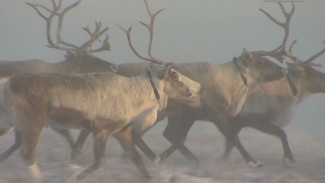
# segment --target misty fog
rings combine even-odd
[[[141,154],[153,178],[152,182],[218,182],[222,183],[263,182],[293,182],[297,183],[313,182],[318,183],[325,182],[325,94],[315,94],[308,98],[298,107],[297,112],[290,124],[283,129],[287,132],[289,142],[296,160],[296,167],[288,168],[282,161],[283,152],[280,140],[252,129],[243,129],[240,135],[243,144],[253,156],[265,165],[257,169],[248,167],[239,153],[235,149],[227,160],[220,160],[224,147],[224,138],[215,126],[208,122],[196,122],[189,134],[186,144],[200,159],[200,165],[195,165],[187,161],[180,153],[176,152],[163,164],[155,165]],[[283,36],[283,30],[260,12],[259,8],[266,10],[280,20],[284,18],[278,5],[272,1],[254,0],[247,1],[235,0],[148,0],[152,11],[166,8],[157,18],[154,36],[153,53],[157,58],[173,63],[205,61],[217,64],[224,63],[241,54],[243,48],[253,51],[263,50],[268,51],[280,46]],[[93,54],[112,63],[141,62],[130,50],[125,34],[115,25],[118,23],[125,27],[133,26],[132,36],[134,44],[140,52],[146,54],[148,37],[148,32],[138,21],[149,22],[143,0],[91,0],[81,2],[79,6],[66,15],[62,31],[63,39],[80,45],[87,39],[87,35],[81,28],[87,26],[94,29],[94,21],[100,21],[103,25],[109,27],[108,33],[111,51]],[[1,0],[0,6],[0,60],[14,61],[32,59],[39,59],[54,63],[64,59],[65,52],[48,48],[45,30],[45,21],[25,2],[30,2],[51,5],[51,1],[37,0]],[[295,2],[296,8],[290,27],[289,41],[298,40],[293,50],[294,54],[303,59],[308,58],[325,47],[325,2],[321,0]],[[45,129],[37,149],[37,159],[46,177],[44,182],[70,182],[67,177],[76,170],[89,165],[93,160],[91,137],[87,142],[83,152],[77,163],[68,161],[69,149],[65,141],[50,129]],[[130,160],[121,160],[122,150],[113,138],[110,138],[106,151],[106,161],[98,171],[80,182],[143,182],[142,176]],[[27,167],[17,151],[4,163],[0,163],[0,183],[25,182],[33,182]],[[170,145],[161,134],[166,124],[162,121],[145,135],[144,139],[155,152],[161,153]],[[15,141],[13,133],[0,137],[0,154]],[[319,69],[324,73],[325,55],[321,55],[315,62],[323,64]],[[291,3],[283,2],[287,11],[291,10]],[[72,4],[74,0],[64,0],[64,4]]]

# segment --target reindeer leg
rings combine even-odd
[[[151,178],[148,173],[146,168],[140,156],[135,147],[131,131],[127,129],[122,130],[124,131],[119,132],[118,136],[117,136],[120,143],[126,152],[128,152],[133,161],[136,165],[137,167],[143,175],[144,177],[148,179]]]
[[[75,180],[79,180],[84,178],[88,175],[92,173],[96,170],[102,165],[103,159],[105,152],[106,147],[106,143],[108,139],[110,132],[106,130],[99,130],[101,131],[97,131],[93,132],[94,138],[94,150],[95,160],[94,164],[90,166],[81,172],[70,177]]]
[[[160,163],[164,162],[174,151],[178,149],[183,155],[186,158],[190,161],[194,162],[198,164],[199,162],[198,158],[183,144],[185,142],[183,141],[175,144],[173,144],[166,150],[162,153],[161,152],[160,159]]]
[[[71,160],[75,160],[78,155],[79,155],[80,151],[82,148],[87,138],[90,134],[90,132],[86,130],[82,130],[80,133],[76,142],[72,147],[71,158]]]
[[[0,162],[3,162],[9,158],[13,152],[14,152],[21,146],[22,142],[22,138],[20,132],[16,131],[15,132],[15,143],[8,149],[3,153],[1,154],[0,158]]]
[[[22,140],[22,147],[21,154],[26,163],[29,165],[29,168],[35,179],[42,179],[43,176],[41,171],[40,170],[35,158],[35,150],[37,143],[39,139],[40,134],[42,127],[41,128],[30,130],[26,130],[28,131],[21,132]]]
[[[234,146],[233,142],[224,135],[225,137],[225,150],[222,156],[222,158],[227,158],[229,157],[232,150]],[[242,126],[234,123],[231,124],[233,127],[232,133],[236,134],[237,137],[239,133],[242,128]]]
[[[225,148],[224,152],[222,156],[222,158],[226,158],[225,159],[229,157],[232,150],[234,146],[235,145],[231,142],[232,141],[226,138],[225,141]]]
[[[161,163],[165,161],[176,149],[177,151],[177,147],[176,146],[172,144],[169,148],[162,153],[160,155],[160,162],[158,163]]]
[[[157,108],[152,108],[143,112],[133,120],[131,126],[124,130],[127,131],[132,134],[133,139],[136,145],[144,152],[147,157],[156,163],[157,163],[161,160],[159,160],[159,156],[148,147],[141,137],[142,135],[154,125],[155,125],[157,118]]]
[[[249,166],[255,167],[259,167],[263,165],[259,162],[253,159],[249,153],[246,150],[241,143],[238,137],[238,134],[235,133],[233,126],[232,126],[230,121],[228,121],[226,117],[223,115],[221,114],[217,116],[217,121],[214,122],[226,138],[231,140],[231,141],[234,145],[239,151]]]
[[[185,140],[188,133],[193,124],[194,124],[195,120],[189,119],[185,119],[182,114],[181,116],[176,115],[172,115],[168,117],[168,123],[166,128],[163,134],[165,138],[171,142],[172,146],[170,147],[160,155],[161,162],[162,162],[166,159],[177,149],[189,160],[197,163],[199,162],[197,157],[184,145]]]
[[[156,153],[151,150],[151,147],[150,149],[146,143],[145,143],[141,137],[137,132],[137,131],[132,129],[132,136],[136,145],[144,152],[147,157],[156,163],[160,162],[159,156],[158,158],[156,154]]]
[[[256,122],[250,121],[252,122],[247,123],[247,126],[251,127],[268,134],[279,137],[282,143],[284,151],[284,160],[283,160],[285,164],[291,167],[294,166],[294,160],[293,155],[289,146],[289,145],[285,131],[278,127],[268,122]]]

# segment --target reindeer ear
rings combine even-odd
[[[179,73],[174,70],[172,70],[170,71],[170,75],[174,80],[178,80],[179,78]]]
[[[174,72],[172,68],[172,63],[168,63],[165,65],[164,72],[161,74],[163,75],[162,78],[163,79],[167,77],[167,76],[171,76],[174,77],[172,75],[174,74],[171,72]]]

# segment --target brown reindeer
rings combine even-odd
[[[260,52],[250,52],[244,49],[242,55],[231,62],[219,65],[215,65],[203,62],[193,63],[174,64],[174,68],[185,75],[201,84],[200,101],[201,106],[192,106],[185,104],[173,99],[169,100],[167,108],[163,111],[159,112],[157,122],[168,116],[169,120],[175,116],[182,119],[189,118],[194,121],[199,120],[212,121],[219,125],[223,132],[231,138],[238,139],[231,136],[230,129],[226,120],[225,115],[235,115],[239,113],[250,90],[254,88],[257,83],[271,81],[284,77],[284,70],[276,64],[271,62],[266,58],[262,56]],[[132,126],[134,140],[144,153],[152,160],[157,160],[157,156],[143,141],[140,137],[153,125],[142,124],[141,126]],[[142,72],[147,67],[145,63],[131,64],[120,64],[117,73],[127,76],[132,76]],[[79,137],[77,141],[76,146],[73,150],[72,157],[76,155],[80,149],[84,141],[87,136],[87,132],[83,132]],[[127,35],[129,45],[134,53],[141,58],[132,45],[130,34],[131,28],[127,30],[121,27]],[[154,19],[157,14],[151,14],[149,10],[149,15],[152,17],[150,26],[143,23],[149,29],[150,35],[150,39],[152,42],[152,28]],[[245,157],[250,158],[250,157],[237,139],[238,144],[236,147],[242,152]],[[259,164],[251,158],[251,164]],[[178,122],[173,123],[178,125]]]
[[[294,166],[294,159],[291,151],[289,145],[285,131],[281,129],[283,127],[289,124],[294,115],[298,105],[302,103],[308,96],[318,93],[325,93],[325,74],[312,67],[319,67],[321,64],[314,64],[313,61],[320,56],[325,53],[325,48],[305,61],[293,55],[292,49],[296,41],[294,41],[290,47],[289,51],[284,50],[284,55],[291,59],[295,63],[288,63],[288,72],[286,78],[268,83],[263,83],[253,92],[249,95],[241,113],[234,118],[229,119],[231,122],[234,129],[234,133],[238,134],[243,127],[251,127],[263,132],[280,138],[284,151],[284,162],[289,166]],[[231,141],[227,140],[226,143],[226,148],[223,157],[228,157],[233,147]],[[277,22],[273,17],[263,10],[262,10],[273,22]],[[288,32],[288,26],[283,28]],[[294,10],[294,5],[293,7],[292,14]],[[282,5],[280,4],[281,8],[283,9]]]
[[[27,73],[80,73],[103,72],[116,72],[117,68],[116,64],[108,62],[92,55],[92,53],[111,50],[108,41],[108,36],[104,39],[101,45],[97,48],[92,48],[94,42],[100,39],[107,31],[109,27],[102,28],[101,23],[95,22],[95,30],[91,31],[88,27],[83,28],[89,36],[89,39],[79,46],[65,41],[62,38],[61,34],[62,30],[62,26],[66,13],[76,7],[81,1],[79,0],[72,4],[62,9],[62,1],[57,2],[52,0],[52,10],[42,5],[27,3],[30,6],[46,21],[46,33],[49,48],[53,48],[58,50],[67,51],[65,60],[57,63],[50,63],[40,60],[9,61],[0,61],[0,78],[2,78],[18,74]],[[6,160],[17,148],[17,144],[15,144],[0,156],[0,161]],[[63,134],[63,135],[72,147],[74,143],[69,133],[64,130],[56,129],[56,131]],[[55,28],[56,41],[52,39],[53,21],[54,18],[58,18],[58,24]],[[50,14],[47,16],[39,10],[42,9]]]
[[[259,54],[271,56],[279,60],[283,60],[286,57],[294,61],[293,65],[289,63],[287,77],[280,80],[266,83],[260,83],[252,92],[248,97],[241,112],[238,116],[228,116],[228,121],[231,125],[231,129],[232,133],[237,135],[242,127],[251,127],[280,138],[282,142],[284,150],[284,162],[289,166],[293,165],[294,159],[289,146],[285,132],[280,128],[286,124],[289,123],[294,114],[294,110],[305,98],[311,94],[325,91],[325,86],[324,73],[319,72],[311,67],[320,65],[311,62],[324,53],[325,48],[307,60],[303,61],[292,54],[292,49],[296,41],[292,43],[288,52],[286,49],[286,45],[289,34],[289,24],[295,10],[294,3],[291,10],[288,14],[279,2],[280,7],[286,18],[284,23],[278,21],[265,11],[260,10],[265,14],[274,22],[285,30],[285,35],[281,45],[273,51],[269,52],[260,51]],[[195,120],[182,117],[178,115],[174,117],[169,116],[168,120],[168,124],[164,132],[164,136],[174,144],[161,155],[161,159],[166,159],[177,147],[184,156],[191,160],[197,159],[183,144],[187,134]],[[231,139],[227,138],[225,154],[222,156],[227,157],[234,145]],[[247,163],[251,161],[244,156]]]
[[[174,70],[169,66],[152,66],[143,74],[133,77],[128,78],[112,73],[77,74],[73,75],[51,74],[28,74],[16,75],[9,78],[2,79],[0,85],[0,128],[2,132],[7,131],[14,126],[16,133],[16,142],[18,146],[22,146],[21,153],[25,161],[30,167],[33,174],[36,178],[42,177],[41,173],[35,160],[35,150],[40,133],[45,125],[55,126],[57,128],[75,128],[90,131],[94,137],[94,143],[95,163],[80,173],[76,174],[75,178],[79,179],[83,178],[100,167],[104,153],[108,136],[120,132],[122,135],[120,139],[126,151],[129,152],[134,161],[145,177],[149,177],[142,161],[128,136],[124,135],[123,130],[128,124],[141,122],[152,123],[151,120],[155,121],[157,112],[164,109],[167,105],[168,97],[187,98],[196,96],[200,88],[199,84]]]

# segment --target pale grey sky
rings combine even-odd
[[[258,9],[263,8],[283,21],[279,6],[275,3],[262,0],[148,0],[153,12],[162,8],[166,9],[157,18],[153,50],[155,57],[171,62],[182,62],[205,61],[216,63],[223,63],[230,60],[235,56],[239,56],[243,47],[252,50],[270,50],[276,47],[281,42],[283,34],[282,29],[265,17]],[[63,30],[64,39],[75,44],[81,43],[87,38],[81,27],[88,25],[93,28],[93,21],[100,21],[106,26],[110,27],[108,32],[112,51],[98,54],[98,56],[115,63],[139,61],[129,49],[126,38],[123,32],[117,28],[115,24],[119,23],[125,27],[134,26],[132,37],[137,48],[145,54],[147,35],[146,29],[138,23],[139,20],[148,22],[148,17],[142,0],[83,0],[80,5],[67,14]],[[51,4],[49,0],[0,0],[0,60],[19,60],[39,58],[52,62],[64,60],[64,52],[46,48],[45,23],[26,2]],[[324,48],[325,32],[325,0],[305,0],[296,4],[296,11],[291,24],[290,40],[299,39],[293,51],[298,56],[304,59]],[[324,114],[325,110],[325,97],[321,94],[312,97],[300,106],[297,114],[294,120],[299,122],[293,122],[289,126],[304,128],[311,132],[325,132]],[[325,56],[321,56],[317,61],[325,64]],[[290,9],[290,3],[284,3],[286,9]],[[76,2],[72,0],[64,0],[68,4]],[[320,70],[325,70],[323,66]]]

